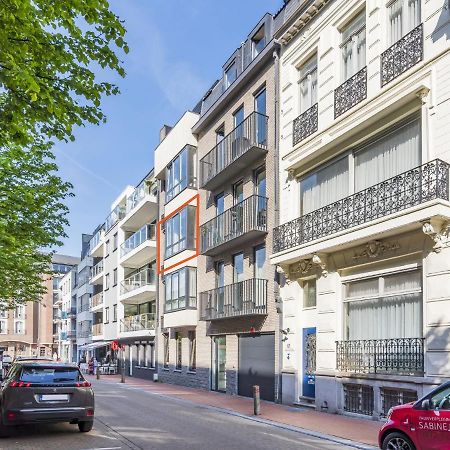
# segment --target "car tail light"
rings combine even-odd
[[[87,416],[89,417],[93,417],[94,415],[94,410],[92,409],[88,409],[86,413]]]
[[[83,381],[83,382],[76,383],[76,387],[91,387],[91,383],[87,381]]]
[[[17,416],[17,414],[16,413],[12,411],[8,411],[6,415],[6,416],[8,420],[12,420],[16,418]]]
[[[9,385],[12,387],[19,387],[17,388],[26,387],[30,387],[31,385],[31,383],[29,382],[18,381],[14,381]]]

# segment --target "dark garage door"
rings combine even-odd
[[[260,385],[260,397],[265,400],[274,401],[275,359],[275,341],[274,334],[241,335],[239,338],[239,360],[238,383],[238,391],[239,395],[251,397],[253,394],[252,389],[253,385]]]

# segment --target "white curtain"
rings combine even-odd
[[[421,19],[420,0],[396,0],[389,5],[390,36],[390,43],[391,45],[395,43],[411,31],[420,24]]]
[[[355,154],[355,192],[357,192],[420,165],[421,157],[420,132],[420,123],[418,119],[407,124],[386,136],[369,145]]]
[[[344,157],[308,176],[300,181],[301,214],[303,215],[332,203],[349,195],[348,162],[348,158]]]
[[[389,7],[390,32],[390,43],[391,45],[395,43],[403,36],[403,32],[402,28],[403,4],[404,0],[395,0]]]
[[[317,59],[315,55],[314,57],[304,64],[300,71],[300,84],[301,114],[307,110],[317,102]]]
[[[363,68],[366,64],[366,41],[365,18],[365,11],[364,11],[350,23],[342,33],[342,42],[343,72],[343,81],[345,81]]]

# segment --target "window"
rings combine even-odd
[[[317,55],[315,55],[307,61],[302,66],[299,71],[299,78],[300,100],[300,113],[303,113],[317,103]]]
[[[192,330],[188,332],[189,346],[189,371],[196,371],[196,331]]]
[[[7,319],[8,317],[8,311],[6,310],[1,310],[0,313],[0,318],[2,318]]]
[[[175,336],[176,344],[176,370],[181,370],[182,368],[182,338],[181,333],[177,332]]]
[[[23,305],[17,305],[14,312],[14,318],[19,319],[25,319],[25,306]]]
[[[258,144],[263,145],[267,145],[267,133],[266,110],[266,89],[264,88],[258,92],[255,96],[254,100],[255,106],[255,112],[259,114],[256,115],[256,120],[255,124],[256,128],[256,140]]]
[[[264,267],[266,259],[266,249],[264,245],[260,245],[254,248],[254,277],[257,279],[264,279]]]
[[[344,392],[344,410],[350,412],[371,416],[373,415],[374,405],[374,394],[373,387],[365,385],[357,384],[343,384]]]
[[[243,281],[244,275],[244,256],[242,252],[237,254],[233,255],[233,283],[237,283]]]
[[[345,334],[348,340],[384,339],[407,338],[417,338],[422,337],[422,297],[421,280],[422,274],[420,270],[413,270],[404,272],[349,282],[344,284],[345,318],[346,327]]]
[[[40,356],[43,357],[45,356],[45,349],[46,351],[45,347],[40,347]]]
[[[244,120],[244,107],[242,106],[233,114],[234,126],[235,128],[242,124]]]
[[[166,203],[170,201],[181,192],[188,187],[196,187],[195,160],[195,148],[187,145],[170,164],[166,170]]]
[[[342,31],[342,42],[341,46],[343,69],[343,81],[347,80],[366,66],[366,36],[365,9],[347,25]]]
[[[25,332],[24,322],[21,320],[17,320],[19,321],[15,321],[14,326],[14,330],[15,334],[24,334]]]
[[[116,286],[118,281],[117,273],[117,269],[116,267],[113,271],[113,286]]]
[[[236,80],[237,76],[237,66],[235,61],[233,61],[225,70],[225,76],[224,74],[225,84],[225,89],[226,89]]]
[[[196,268],[184,268],[178,271],[173,272],[165,276],[164,280],[165,286],[165,311],[168,312],[190,307],[196,307]]]
[[[169,368],[169,335],[168,333],[164,333],[163,335],[164,341],[163,343],[164,347],[164,360],[163,362],[164,368]]]
[[[224,211],[224,194],[223,192],[215,196],[215,200],[216,214],[217,216],[223,213]]]
[[[7,328],[7,320],[0,320],[0,334],[6,334],[8,333]]]
[[[116,251],[118,247],[118,233],[115,233],[113,236],[113,251]]]
[[[108,290],[110,286],[110,275],[108,272],[105,276],[105,290]]]
[[[105,243],[105,258],[109,256],[110,246],[110,240],[108,239]]]
[[[117,304],[114,304],[113,307],[113,322],[117,322]]]
[[[106,306],[105,311],[104,323],[107,324],[109,323],[109,307],[107,307]]]
[[[264,48],[266,44],[265,33],[265,28],[263,24],[254,35],[252,38],[252,58],[254,59]]]
[[[195,208],[191,206],[187,206],[178,213],[166,221],[165,230],[165,257],[168,258],[186,249],[194,249],[195,243]]]
[[[243,182],[241,181],[233,185],[233,197],[234,203],[235,205],[243,201],[244,197],[243,192]]]
[[[390,36],[389,34],[390,44],[392,45],[419,25],[421,20],[420,0],[394,0],[389,2],[388,6],[389,28]]]
[[[438,410],[450,410],[450,386],[446,386],[446,387],[436,393],[430,397],[430,405],[431,409]]]
[[[255,190],[255,194],[258,196],[257,201],[257,222],[258,226],[264,226],[266,223],[266,217],[267,203],[266,198],[267,194],[266,171],[264,167],[262,167],[255,171],[254,182]]]
[[[316,307],[316,279],[309,279],[311,280],[306,280],[302,282],[303,296],[303,308],[309,308]]]

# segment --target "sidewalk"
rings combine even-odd
[[[377,447],[377,435],[381,424],[374,421],[333,414],[324,413],[302,408],[297,408],[261,401],[261,414],[258,418],[312,431],[334,436],[339,438],[366,444]],[[235,396],[181,386],[151,381],[126,376],[126,386],[140,388],[157,395],[162,395],[190,401],[197,404],[220,408],[254,418],[253,413],[253,399],[239,396]],[[101,381],[120,383],[120,376],[116,375],[101,376]],[[90,380],[95,381],[95,377],[89,376]]]

